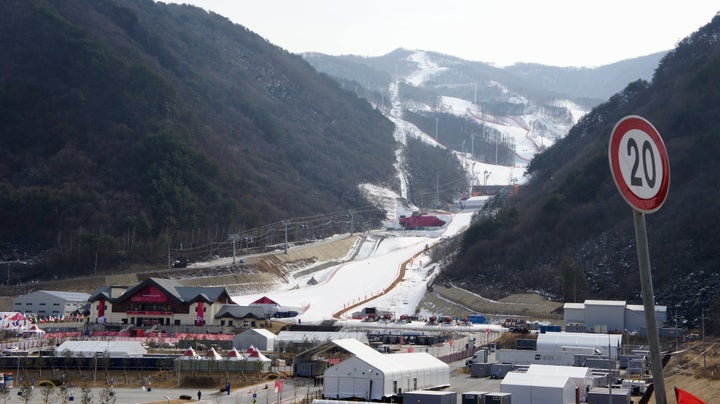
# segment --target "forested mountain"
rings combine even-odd
[[[585,298],[611,298],[639,302],[641,298],[632,210],[621,197],[611,177],[607,153],[610,134],[615,124],[626,115],[637,114],[651,121],[663,138],[669,154],[671,178],[668,199],[660,210],[647,216],[647,228],[656,302],[672,306],[680,303],[688,316],[699,315],[699,307],[710,302],[717,316],[720,281],[720,257],[717,253],[720,223],[720,195],[716,186],[720,181],[720,86],[720,16],[716,16],[710,23],[682,41],[663,58],[651,82],[635,81],[587,114],[566,136],[545,152],[536,155],[528,167],[532,180],[496,214],[478,221],[466,234],[455,262],[441,275],[444,280],[489,295],[521,290],[537,290],[568,301],[581,301]]]
[[[593,99],[606,100],[629,83],[639,79],[650,80],[659,62],[666,52],[659,52],[648,55],[625,60],[602,66],[590,68],[562,67],[546,66],[537,64],[519,63],[503,68],[521,77],[539,87],[561,94],[568,94],[581,99]]]
[[[83,273],[98,267],[105,268],[136,262],[165,265],[168,249],[226,239],[233,232],[291,218],[368,206],[357,185],[368,182],[396,189],[394,125],[360,97],[317,72],[299,56],[288,53],[241,26],[196,7],[158,3],[150,0],[32,0],[11,0],[0,3],[0,224],[1,260],[25,260],[29,248],[45,251],[43,268],[62,268],[62,274]],[[377,210],[365,222],[378,224],[383,215]],[[446,159],[444,152],[430,153],[431,158]]]

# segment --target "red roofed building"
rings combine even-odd
[[[90,322],[98,323],[132,325],[137,327],[194,325],[198,326],[225,325],[220,323],[225,320],[221,315],[231,308],[239,307],[233,301],[224,287],[203,287],[183,286],[174,280],[155,278],[148,278],[134,287],[106,286],[96,291],[88,300],[91,304]]]
[[[278,312],[280,305],[276,302],[266,296],[264,296],[259,299],[251,303],[250,302],[250,306],[258,306],[262,308],[264,312],[267,316],[271,316]]]

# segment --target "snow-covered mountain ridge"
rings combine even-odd
[[[345,86],[354,85],[354,92],[363,96],[395,124],[395,138],[400,146],[396,153],[396,167],[400,190],[399,194],[376,185],[363,185],[365,195],[388,213],[388,220],[393,221],[400,215],[406,215],[417,208],[408,203],[408,174],[405,168],[404,153],[408,136],[418,139],[430,145],[451,150],[463,166],[471,187],[507,185],[524,182],[525,167],[535,154],[545,149],[564,136],[569,130],[590,108],[569,99],[547,93],[539,96],[537,91],[525,94],[513,89],[519,85],[511,79],[501,83],[501,77],[484,74],[480,71],[468,71],[467,65],[456,59],[424,51],[396,52],[395,70],[391,72],[383,69],[389,65],[387,60],[383,62],[364,59],[366,66],[379,69],[389,80],[357,80],[364,70],[345,68],[343,77],[336,77]],[[428,133],[428,126],[423,131],[408,114],[435,120],[434,133]],[[465,132],[460,133],[444,124],[448,117],[454,117],[466,127]],[[366,87],[362,94],[357,90],[360,82]],[[308,61],[319,60],[319,56],[308,55]],[[332,75],[335,70],[327,68],[326,73]]]

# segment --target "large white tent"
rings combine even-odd
[[[383,354],[356,340],[332,340],[336,344],[354,355],[327,369],[324,374],[323,397],[340,399],[345,398],[363,398],[369,400],[378,400],[408,391],[439,388],[449,386],[449,366],[426,352],[413,353]]]
[[[92,340],[88,341],[64,341],[56,350],[61,356],[65,351],[69,351],[73,356],[77,357],[81,355],[84,357],[102,356],[115,358],[130,357],[141,357],[147,353],[147,349],[143,347],[142,343],[134,341],[109,341]]]
[[[539,334],[537,341],[537,352],[560,352],[572,348],[593,348],[598,350],[604,355],[608,355],[612,358],[617,358],[618,348],[620,348],[622,343],[622,334],[616,334],[577,333],[568,332],[548,332],[550,333]]]

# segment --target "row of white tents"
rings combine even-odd
[[[142,357],[149,352],[142,343],[135,341],[86,340],[78,341],[69,340],[62,343],[56,350],[59,355],[63,355],[67,352],[70,356],[77,357],[81,356],[86,357],[108,357],[112,358],[133,357]],[[246,351],[240,352],[233,347],[224,358],[212,346],[206,355],[200,355],[191,347],[185,350],[179,359],[186,360],[220,360],[270,362],[271,360],[254,347],[250,346]]]
[[[271,362],[271,360],[254,347],[250,346],[243,354],[233,347],[228,353],[226,357],[221,356],[215,349],[211,347],[207,354],[203,356],[196,353],[196,351],[191,347],[185,350],[181,358],[184,360],[214,360],[221,361],[219,360],[239,361],[243,360],[247,361],[266,362]]]

